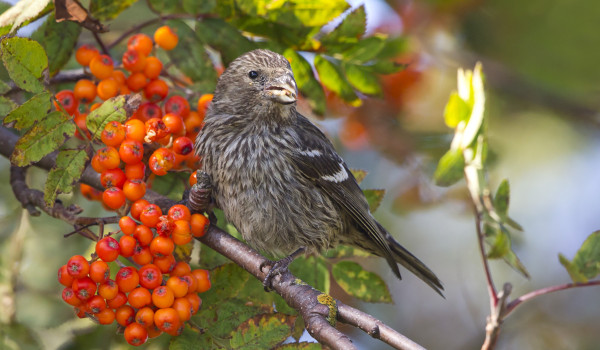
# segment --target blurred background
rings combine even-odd
[[[326,130],[350,167],[369,171],[362,188],[384,188],[387,194],[376,216],[400,242],[436,272],[447,288],[444,300],[407,272],[399,282],[382,259],[367,259],[365,269],[378,272],[389,284],[395,304],[369,304],[345,298],[343,291],[333,288],[332,295],[365,310],[429,349],[478,349],[484,340],[485,320],[490,311],[482,264],[477,245],[474,220],[464,181],[447,189],[435,186],[431,179],[439,157],[447,150],[452,134],[443,122],[443,109],[450,93],[456,89],[456,71],[458,67],[472,68],[477,60],[484,64],[490,143],[494,158],[489,179],[494,187],[507,177],[511,185],[510,215],[526,230],[513,236],[513,248],[532,276],[528,281],[501,261],[491,261],[492,274],[498,288],[507,281],[514,286],[512,298],[542,287],[570,282],[570,278],[558,260],[558,252],[572,258],[585,238],[600,227],[600,184],[597,173],[600,156],[599,97],[600,34],[596,33],[600,4],[587,0],[560,1],[556,0],[426,0],[414,1],[350,0],[352,7],[366,4],[368,33],[387,33],[407,38],[408,52],[397,61],[409,64],[407,70],[384,77],[384,98],[366,99],[361,107],[349,107],[333,96],[328,96],[328,113],[318,123]],[[90,243],[80,237],[60,238],[73,228],[47,217],[31,218],[22,213],[6,180],[0,186],[0,318],[14,314],[23,334],[20,342],[7,346],[13,349],[57,349],[101,349],[126,348],[121,336],[113,341],[114,328],[99,330],[88,320],[76,319],[60,299],[61,286],[56,282],[56,270],[73,254],[84,252]],[[597,287],[576,289],[543,296],[520,306],[504,323],[497,349],[598,349],[600,313]],[[144,4],[135,4],[110,24],[111,32],[102,35],[109,40],[131,26],[130,18],[141,21],[149,15]],[[386,345],[348,327],[342,327],[363,349],[389,349]],[[64,200],[83,204],[86,216],[103,215],[102,207],[76,196]],[[43,184],[45,173],[35,170],[31,176],[31,184]],[[0,158],[0,177],[7,180],[9,161]],[[147,348],[162,349],[166,344],[152,341]],[[81,40],[93,43],[91,35],[84,33]],[[21,33],[25,35],[36,26],[35,22]]]

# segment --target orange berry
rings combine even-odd
[[[165,81],[160,79],[156,79],[151,81],[145,86],[144,91],[144,95],[149,101],[153,102],[157,102],[163,100],[167,95],[169,90],[168,86]]]
[[[164,123],[171,134],[176,135],[181,135],[185,134],[185,125],[182,117],[178,115],[171,113],[166,113],[162,118],[163,123]]]
[[[94,47],[90,45],[83,45],[76,50],[75,57],[77,62],[81,65],[85,67],[88,66],[93,58],[100,55],[99,50]]]
[[[174,95],[167,99],[164,105],[165,111],[166,113],[170,113],[175,114],[184,118],[189,114],[190,110],[190,106],[188,101],[183,97],[178,95]]]
[[[143,180],[139,179],[127,179],[123,185],[123,191],[125,195],[128,200],[133,201],[140,199],[145,195],[146,191],[146,184]]]
[[[152,264],[146,264],[140,268],[139,272],[140,278],[140,285],[148,289],[154,289],[160,286],[163,280],[162,272],[160,270],[156,265]]]
[[[184,205],[180,204],[176,204],[171,207],[168,212],[168,217],[172,219],[173,221],[182,220],[190,220],[191,216],[190,210]]]
[[[68,273],[68,269],[66,264],[60,267],[58,271],[58,280],[62,285],[66,287],[70,287],[72,284],[75,278]]]
[[[103,192],[102,199],[103,203],[111,209],[115,210],[118,209],[124,205],[126,201],[125,195],[121,189],[117,187],[110,187]]]
[[[98,84],[97,89],[97,95],[100,99],[105,100],[117,96],[119,92],[119,85],[117,81],[111,78],[101,80]]]
[[[125,340],[130,344],[134,346],[139,346],[145,343],[148,339],[148,330],[143,326],[137,322],[133,322],[125,328],[125,332],[122,334],[125,336]]]
[[[101,134],[101,138],[102,142],[108,146],[117,147],[122,143],[126,136],[126,131],[125,127],[120,122],[116,121],[111,121],[106,124]]]
[[[150,304],[152,300],[151,297],[151,293],[146,288],[142,287],[138,287],[131,291],[128,295],[128,301],[131,306],[137,309],[144,307]]]
[[[112,169],[116,168],[120,165],[120,161],[119,152],[113,147],[108,146],[100,149],[97,152],[99,165],[105,169]]]
[[[111,76],[111,78],[115,80],[119,85],[120,86],[126,84],[126,76],[124,72],[120,70],[114,70]]]
[[[93,262],[90,266],[90,270],[89,275],[92,280],[97,283],[102,283],[107,280],[110,276],[110,269],[107,263],[101,260],[98,260]]]
[[[135,248],[134,251],[133,257],[132,257],[134,262],[139,265],[146,265],[151,263],[153,259],[152,260],[152,255],[148,246],[142,246],[138,243]]]
[[[139,51],[133,50],[128,50],[123,54],[122,61],[123,65],[125,69],[131,72],[141,72],[144,68],[146,64],[146,55],[141,54]]]
[[[202,303],[202,301],[200,297],[195,293],[188,293],[185,297],[190,303],[192,306],[192,314],[196,314],[198,311]]]
[[[181,323],[179,316],[176,310],[172,308],[163,308],[156,311],[154,317],[154,324],[161,330],[165,332],[170,332],[174,331],[178,329]]]
[[[196,293],[202,293],[208,291],[211,287],[209,272],[208,270],[201,269],[197,269],[192,271],[192,276],[196,279],[197,283],[196,288]]]
[[[131,180],[136,179],[144,179],[146,166],[143,162],[137,162],[139,163],[127,164],[125,165],[125,169],[124,171],[126,178]]]
[[[111,279],[108,279],[99,285],[98,290],[98,294],[105,299],[109,301],[115,298],[118,294],[119,293],[118,286],[115,281]],[[109,307],[111,307],[110,304]]]
[[[168,237],[157,236],[152,239],[150,246],[150,250],[153,256],[158,257],[167,256],[173,253],[174,249],[174,243],[172,239]]]
[[[145,125],[141,120],[135,119],[130,119],[125,123],[126,133],[126,138],[132,140],[140,142],[144,142],[146,132]]]
[[[140,91],[145,88],[148,84],[148,79],[143,73],[139,72],[135,72],[130,75],[127,79],[127,87],[133,91],[136,92]]]
[[[155,31],[154,36],[154,40],[157,44],[157,45],[165,50],[170,50],[174,49],[178,42],[178,37],[169,26],[162,26]]]
[[[138,225],[135,230],[133,234],[133,236],[139,243],[142,247],[148,246],[151,242],[153,238],[153,233],[151,229],[147,226],[145,225]]]
[[[192,315],[193,309],[193,308],[190,302],[187,298],[183,297],[175,298],[172,308],[176,310],[181,321],[184,322],[190,319]]]
[[[119,307],[116,310],[115,314],[117,322],[121,325],[125,327],[134,322],[135,322],[135,311],[131,306],[127,305],[123,305]]]
[[[89,272],[90,266],[87,260],[83,256],[79,255],[75,255],[69,259],[66,265],[68,274],[74,278],[81,278],[87,276]]]
[[[112,309],[117,309],[124,305],[127,301],[127,297],[125,293],[119,290],[114,298],[108,300],[107,305]],[[117,289],[118,291],[118,286],[117,285]]]
[[[130,211],[130,213],[133,218],[133,219],[138,220],[140,219],[140,215],[142,211],[145,207],[149,205],[149,202],[143,199],[142,199],[135,201],[132,205]]]
[[[153,47],[153,43],[151,38],[145,34],[139,33],[134,35],[128,40],[127,47],[128,50],[134,50],[140,52],[142,55],[147,56],[151,53]]]
[[[125,235],[120,238],[119,243],[121,257],[122,256],[126,258],[129,257],[133,257],[137,243],[136,239],[131,236],[125,236]]]
[[[86,301],[86,305],[88,309],[89,309],[91,313],[96,314],[106,309],[106,302],[104,298],[98,295],[95,295]]]
[[[171,276],[181,276],[192,273],[191,272],[191,268],[190,266],[187,262],[181,261],[176,264],[171,273]]]
[[[175,156],[173,152],[169,149],[162,147],[153,152],[148,161],[148,165],[151,171],[158,176],[162,176],[167,174],[167,172],[173,168],[175,161]]]
[[[111,77],[114,69],[113,60],[109,56],[105,55],[97,55],[91,60],[89,65],[91,73],[97,78],[102,80]]]
[[[199,113],[203,116],[204,116],[209,105],[212,101],[215,95],[211,94],[204,94],[199,98],[197,106],[198,113]]]
[[[148,79],[154,79],[158,78],[162,70],[163,66],[162,62],[157,58],[152,56],[151,57],[147,57],[146,62],[146,64],[144,68],[143,73]]]
[[[57,103],[58,102],[64,111],[70,115],[75,114],[79,105],[79,103],[74,94],[72,90],[62,90],[55,95],[56,100],[54,104],[57,110],[62,110]]]
[[[94,100],[97,94],[96,86],[95,83],[90,80],[86,79],[81,79],[77,81],[74,87],[74,97],[79,100],[85,103],[88,103]]]
[[[191,232],[194,237],[202,237],[205,233],[205,231],[209,224],[209,221],[207,217],[202,214],[194,213],[196,214],[192,214],[190,220]]]
[[[112,169],[106,170],[101,173],[100,181],[103,187],[107,188],[112,187],[117,187],[122,188],[126,180],[125,173],[119,168]]]
[[[136,322],[145,327],[148,328],[154,325],[154,311],[149,307],[144,307],[140,309],[139,309],[137,313],[135,318]]]
[[[173,255],[167,255],[169,256],[155,258],[153,259],[153,263],[158,267],[163,274],[170,273],[172,272],[177,263]]]
[[[142,103],[135,114],[136,117],[145,122],[153,118],[157,118],[162,119],[162,111],[160,107],[155,103],[146,101],[146,102]]]
[[[144,152],[144,147],[142,143],[136,140],[130,139],[126,139],[120,144],[118,153],[122,161],[127,164],[135,164],[141,162],[143,158]]]
[[[172,290],[175,297],[178,298],[182,297],[188,294],[189,285],[187,283],[184,279],[178,276],[171,276],[167,281],[166,286],[170,288]]]
[[[113,323],[115,319],[115,312],[111,309],[105,309],[95,314],[95,316],[99,323],[104,325],[108,325]]]
[[[117,259],[119,255],[119,244],[117,240],[110,236],[106,236],[98,241],[96,244],[95,251],[99,258],[106,262],[111,262]]]
[[[127,293],[131,291],[137,287],[139,283],[139,276],[137,270],[133,267],[123,267],[119,269],[116,278],[116,282],[119,287],[119,290],[125,293]]]

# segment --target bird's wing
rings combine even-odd
[[[297,148],[291,154],[292,161],[303,175],[311,180],[325,192],[336,204],[347,212],[360,231],[364,233],[380,248],[381,256],[387,260],[396,275],[400,278],[400,273],[384,233],[380,230],[377,223],[369,211],[368,203],[356,180],[330,142],[322,132],[306,118],[298,113],[298,125],[300,129],[297,135],[298,141]]]

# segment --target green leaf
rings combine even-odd
[[[390,59],[394,59],[407,51],[409,46],[406,38],[402,37],[386,37],[385,40],[384,46],[377,54],[377,58],[381,60]]]
[[[444,113],[444,117],[446,125],[451,128],[456,128],[461,121],[465,121],[469,118],[471,111],[471,107],[459,96],[457,92],[453,92],[450,96],[449,100],[445,108]]]
[[[73,185],[76,184],[81,177],[87,161],[89,157],[87,153],[84,149],[77,149],[75,150],[63,150],[58,153],[55,166],[49,171],[45,186],[44,195],[44,200],[49,207],[53,207],[57,196],[60,193],[71,193],[73,189]]]
[[[341,261],[332,266],[332,271],[333,277],[343,290],[348,294],[367,302],[375,302],[392,303],[391,296],[387,286],[381,277],[374,273],[366,271],[357,263],[350,261]]]
[[[205,89],[213,91],[216,84],[217,76],[211,60],[206,52],[202,42],[196,35],[194,31],[184,22],[180,20],[174,20],[167,23],[175,30],[179,37],[178,45],[174,49],[166,52],[170,59],[180,71],[194,81],[200,81],[204,83],[210,83],[210,86],[204,86]]]
[[[372,255],[363,250],[358,248],[343,245],[339,245],[334,249],[330,249],[323,255],[328,258],[338,258],[359,257],[368,257]]]
[[[138,0],[121,0],[117,1],[111,0],[92,0],[90,6],[90,11],[92,16],[102,21],[111,20],[115,18],[123,11],[128,8]]]
[[[199,264],[201,268],[206,269],[212,269],[218,266],[231,262],[230,260],[206,245],[201,245],[200,252],[200,259]]]
[[[196,23],[196,34],[203,42],[220,52],[224,65],[227,66],[236,58],[242,54],[256,48],[255,44],[242,35],[236,28],[220,19],[214,18],[208,18]]]
[[[361,40],[354,45],[351,45],[349,49],[346,50],[342,53],[344,57],[344,61],[351,63],[359,64],[363,64],[369,61],[379,57],[379,53],[385,48],[387,41],[387,36],[380,34],[375,35]]]
[[[7,115],[13,110],[19,106],[15,103],[15,102],[10,99],[3,96],[0,96],[0,118],[3,117]]]
[[[302,257],[298,258],[289,266],[290,272],[300,279],[323,293],[328,294],[330,290],[330,274],[325,261],[322,257],[309,256],[311,257]]]
[[[297,311],[293,308],[289,306],[285,300],[278,294],[274,293],[272,293],[274,296],[274,300],[275,310],[280,313],[282,313],[288,315],[297,315]]]
[[[363,192],[369,204],[369,207],[371,212],[375,212],[381,203],[382,200],[385,194],[385,190],[381,189],[365,189],[367,190],[363,190]]]
[[[11,78],[18,87],[30,92],[38,93],[44,90],[44,85],[42,81],[44,71],[48,69],[48,59],[42,46],[35,41],[29,39],[17,37],[3,39],[1,43],[1,52],[2,60]]]
[[[371,64],[361,66],[365,69],[374,73],[381,74],[390,74],[398,72],[404,70],[409,65],[404,63],[399,63],[392,61],[377,60]]]
[[[507,215],[508,211],[509,202],[510,194],[510,186],[508,180],[504,179],[499,186],[493,199],[494,208],[499,215],[503,216]]]
[[[310,105],[314,112],[320,115],[324,115],[326,104],[325,94],[321,85],[317,80],[310,64],[305,58],[292,49],[286,49],[284,55],[290,62],[298,88],[303,95],[308,99]]]
[[[361,100],[357,97],[352,88],[341,72],[340,67],[320,55],[317,55],[314,60],[314,64],[322,84],[330,90],[352,105],[357,106],[361,105]]]
[[[185,327],[183,331],[179,336],[172,336],[169,346],[169,350],[185,350],[208,349],[212,349],[212,340],[210,336],[206,333],[202,334],[195,330],[189,327]]]
[[[345,0],[291,0],[265,1],[243,0],[236,0],[235,3],[240,10],[251,17],[263,16],[274,22],[281,23],[293,28],[312,27],[319,27],[326,24],[343,13],[349,6]]]
[[[520,260],[512,250],[510,250],[504,255],[503,260],[507,263],[517,271],[521,273],[525,278],[530,278],[530,276],[527,270]]]
[[[355,178],[358,184],[360,184],[364,179],[368,173],[367,171],[360,169],[350,169],[350,170],[352,174]]]
[[[21,0],[0,15],[0,36],[3,36],[18,29],[36,19],[41,17],[49,12],[53,7],[53,6],[50,0]]]
[[[0,95],[2,95],[6,93],[11,89],[9,85],[3,81],[0,81]]]
[[[40,160],[46,155],[58,149],[66,140],[74,135],[76,127],[71,117],[59,111],[56,111],[49,114],[43,119],[36,124],[24,135],[17,142],[13,153],[11,157],[11,163],[17,166],[23,167]]]
[[[588,281],[588,280],[581,272],[577,266],[572,263],[563,255],[559,253],[559,260],[560,262],[565,268],[569,274],[573,282],[578,283],[584,283]]]
[[[0,336],[2,340],[3,350],[35,350],[42,349],[42,342],[37,333],[30,329],[19,323],[15,323],[13,324],[3,324],[2,328],[0,328]]]
[[[92,139],[96,139],[99,140],[101,133],[106,125],[107,124],[112,121],[117,121],[123,123],[127,118],[127,112],[125,108],[125,105],[127,101],[126,95],[121,95],[109,99],[105,101],[95,110],[89,113],[86,120],[86,125],[89,131],[92,135]]]
[[[40,43],[44,48],[47,54],[49,61],[49,71],[51,76],[55,75],[68,61],[76,44],[81,31],[81,26],[74,22],[68,21],[56,22],[54,14],[51,14],[40,28],[33,33],[32,38]]]
[[[361,66],[356,65],[352,64],[345,64],[343,65],[346,77],[348,81],[354,88],[363,93],[368,95],[377,96],[382,96],[382,88],[380,83],[377,77],[366,69]]]
[[[51,110],[52,105],[51,100],[52,95],[48,92],[43,92],[34,96],[23,104],[12,111],[4,120],[4,125],[14,122],[16,123],[12,127],[19,130],[27,129],[34,125],[38,121],[46,116]]]
[[[181,3],[183,8],[186,13],[193,14],[199,14],[210,13],[215,9],[216,5],[216,0],[183,0]]]
[[[163,176],[156,176],[152,183],[152,189],[157,192],[171,199],[176,200],[181,200],[184,191],[185,191],[187,180],[188,182],[189,177],[187,173],[175,172],[170,172]]]
[[[218,304],[224,300],[231,299],[237,296],[244,286],[250,277],[248,273],[236,264],[232,263],[228,263],[214,269],[211,273],[211,289],[203,294],[202,295],[203,302],[207,305]]]
[[[278,346],[273,349],[275,350],[320,350],[324,348],[318,343],[314,342],[299,342],[297,343],[290,343]]]
[[[594,278],[600,274],[600,231],[595,231],[586,239],[571,262],[574,269],[587,280]]]
[[[364,4],[351,11],[335,29],[325,35],[321,38],[321,42],[326,46],[329,44],[350,43],[356,43],[366,30],[366,16],[365,7]]]
[[[259,316],[250,319],[240,325],[236,330],[231,333],[231,338],[230,343],[231,349],[241,349],[248,350],[255,349],[260,350],[265,349],[269,349],[283,342],[291,333],[291,327],[295,318],[280,314],[269,314],[265,315]]]
[[[491,247],[487,253],[487,259],[496,259],[503,258],[510,252],[511,246],[511,241],[509,236],[506,231],[501,229],[497,229],[492,235],[494,236],[487,239],[489,243],[490,243]]]
[[[464,168],[465,164],[464,157],[460,149],[449,149],[440,160],[437,168],[434,174],[434,178],[437,185],[440,186],[447,187],[452,185],[464,177]]]
[[[149,5],[157,12],[162,14],[177,13],[181,13],[185,12],[182,6],[181,0],[148,0]]]

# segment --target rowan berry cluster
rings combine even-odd
[[[99,107],[101,103],[93,103],[97,98],[105,100],[120,94],[143,91],[145,100],[126,122],[111,121],[106,124],[100,136],[103,145],[95,152],[90,164],[100,175],[103,192],[83,184],[80,191],[88,198],[102,201],[106,209],[118,211],[122,216],[119,221],[119,230],[99,238],[89,261],[81,255],[74,255],[58,272],[58,281],[65,286],[62,294],[63,300],[74,307],[78,316],[91,318],[101,324],[110,324],[116,321],[124,330],[125,339],[132,345],[140,345],[164,332],[173,335],[179,334],[190,317],[197,312],[201,304],[199,294],[211,288],[208,271],[200,269],[193,270],[186,261],[177,261],[174,254],[176,246],[190,243],[193,238],[202,236],[209,221],[203,214],[191,214],[187,207],[179,204],[172,206],[164,215],[160,207],[143,199],[153,177],[166,175],[169,171],[186,167],[197,169],[197,159],[193,153],[193,141],[201,127],[206,109],[213,96],[209,94],[200,97],[197,110],[191,110],[188,100],[181,96],[169,96],[169,86],[166,81],[159,78],[163,68],[160,59],[150,55],[156,45],[168,51],[176,47],[178,36],[166,25],[155,32],[154,40],[143,34],[135,34],[129,41],[121,65],[115,68],[113,60],[90,46],[82,46],[76,52],[76,60],[95,77],[94,81],[83,78],[77,82],[73,91],[63,90],[56,95],[57,107],[72,115],[78,127],[77,136],[82,139],[90,138],[86,125],[87,113]],[[111,278],[110,265],[119,271]],[[190,184],[195,180],[194,172],[190,178]]]

